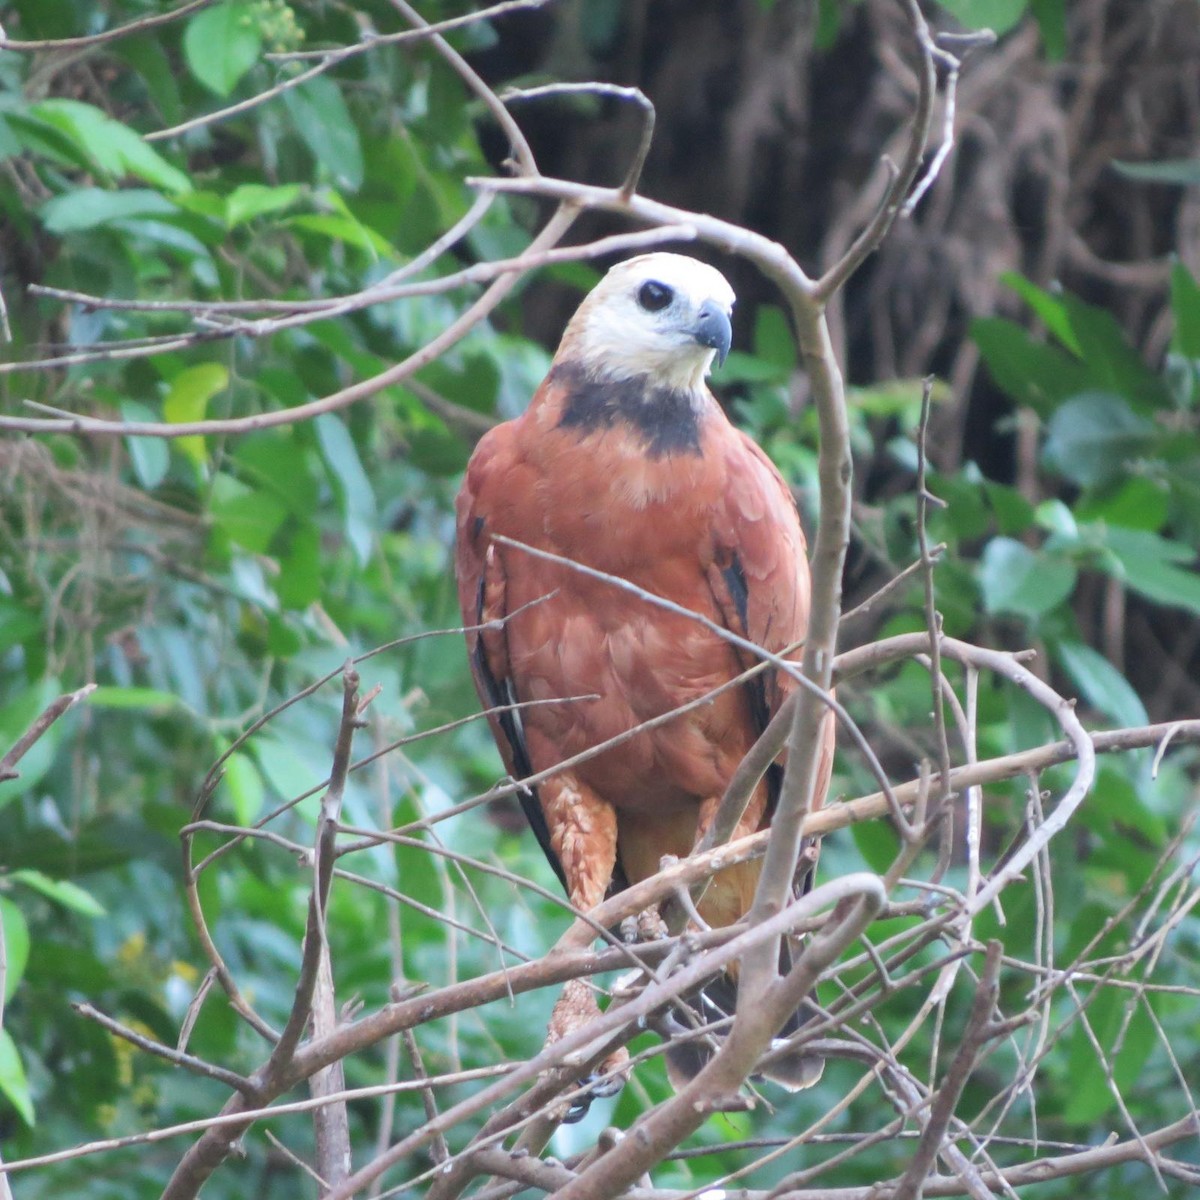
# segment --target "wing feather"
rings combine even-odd
[[[498,623],[508,616],[507,588],[502,559],[490,544],[489,499],[493,494],[503,494],[505,476],[512,474],[513,461],[509,426],[498,426],[482,439],[472,458],[457,504],[456,572],[461,611],[475,627],[466,633],[470,666],[474,683],[508,772],[518,782],[534,774],[519,710],[493,711],[519,702],[510,667],[506,627]],[[528,786],[517,793],[523,812],[550,864],[565,888],[566,880],[562,865],[552,846],[549,828],[536,789]]]

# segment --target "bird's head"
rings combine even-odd
[[[715,357],[723,364],[731,344],[731,313],[735,298],[729,283],[717,270],[694,258],[658,251],[614,265],[582,303],[565,331],[557,358],[577,362],[593,377],[617,380],[647,375],[660,387],[691,390],[700,386]]]

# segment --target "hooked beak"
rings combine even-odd
[[[707,300],[701,305],[695,326],[692,331],[695,341],[701,345],[715,350],[718,366],[723,365],[730,349],[732,337],[732,330],[729,314],[711,300]]]

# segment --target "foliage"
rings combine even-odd
[[[519,412],[546,368],[546,348],[523,337],[520,293],[405,384],[344,410],[235,437],[10,437],[0,444],[0,752],[58,695],[95,681],[99,689],[48,732],[1,787],[0,909],[8,955],[0,1065],[0,1142],[6,1161],[214,1114],[229,1090],[138,1053],[74,1011],[84,1001],[172,1047],[194,1015],[188,1050],[238,1071],[254,1067],[263,1047],[216,989],[196,1014],[189,1009],[206,967],[180,887],[178,839],[209,768],[252,722],[347,660],[402,638],[364,663],[371,749],[397,748],[352,774],[344,814],[358,828],[400,828],[487,789],[502,772],[483,723],[418,737],[477,710],[459,638],[449,563],[452,496],[470,448],[461,412],[490,419]],[[14,361],[68,352],[78,361],[0,375],[5,412],[44,408],[175,424],[272,412],[318,399],[414,354],[464,312],[477,293],[466,287],[372,304],[304,325],[271,316],[388,281],[469,209],[468,176],[490,172],[479,139],[483,112],[447,61],[422,45],[354,55],[292,88],[309,61],[271,58],[303,47],[358,44],[363,24],[385,34],[401,27],[393,7],[226,0],[83,56],[0,53],[0,210]],[[1047,668],[1097,725],[1145,725],[1149,717],[1090,615],[1099,593],[1200,616],[1200,286],[1180,263],[1171,276],[1175,335],[1166,363],[1149,367],[1109,314],[1078,297],[1007,279],[1030,319],[978,318],[971,334],[995,382],[1038,429],[1042,499],[968,465],[927,481],[948,507],[931,517],[930,535],[949,546],[937,571],[938,605],[950,635],[1043,649]],[[508,805],[437,824],[437,844],[539,882],[545,897],[412,845],[373,849],[349,864],[374,887],[335,886],[328,927],[340,994],[378,1008],[393,985],[440,984],[542,952],[565,919],[550,872]],[[1177,865],[1184,880],[1197,847],[1183,816],[1195,785],[1195,752],[1183,748],[1152,772],[1147,751],[1106,762],[1076,834],[1053,845],[1058,901],[1048,933],[1037,925],[1033,877],[976,933],[999,938],[1012,959],[1097,962],[1138,948],[1145,899]],[[1056,1010],[1036,1088],[1014,1102],[1051,1140],[1098,1142],[1119,1122],[1118,1099],[1148,1128],[1176,1118],[1181,1082],[1200,1073],[1194,1003],[1197,918],[1183,909],[1137,1002],[1088,978]],[[199,894],[220,949],[265,1020],[282,1026],[291,1001],[311,878],[279,847],[250,839],[203,876]],[[310,846],[340,709],[336,681],[289,707],[234,750],[203,816],[224,826],[249,826],[288,805],[274,831],[294,845]],[[921,386],[899,380],[854,395],[852,434],[863,479],[885,479],[855,531],[864,561],[899,569],[916,556],[915,449]],[[715,382],[813,508],[816,416],[792,414],[797,361],[783,313],[760,306],[751,342]],[[538,1049],[552,997],[541,991],[424,1027],[421,1048],[429,1072],[527,1059]],[[721,1142],[786,1135],[840,1102],[856,1076],[836,1063],[802,1108],[719,1117],[695,1139],[713,1153],[670,1163],[656,1185],[693,1188],[750,1160]],[[912,663],[843,696],[901,777],[931,748],[928,676]],[[186,1143],[170,1141],[14,1177],[22,1196],[156,1196]],[[139,0],[16,0],[7,35],[27,40],[89,33],[157,11]],[[1054,737],[1046,716],[1009,682],[979,681],[979,755],[1008,754]],[[243,1163],[215,1176],[206,1195],[293,1195],[304,1179],[257,1135]],[[1031,11],[1050,54],[1064,52],[1062,0],[943,0],[965,24],[1013,24]],[[533,209],[500,198],[455,253],[467,263],[505,257],[527,244]],[[564,1156],[609,1120],[623,1127],[668,1089],[653,1059],[612,1107],[559,1137]],[[830,840],[821,869],[831,875],[888,862],[895,835],[879,822]],[[356,1147],[426,1120],[418,1092],[351,1108]],[[997,854],[1027,821],[1025,787],[990,788],[985,843]],[[925,628],[919,582],[890,607],[882,634]],[[894,1143],[848,1164],[843,1183],[868,1183],[897,1168]],[[387,1047],[346,1063],[349,1086],[377,1082],[396,1068]],[[311,1122],[297,1115],[273,1122],[272,1133],[302,1157],[311,1151]],[[278,303],[257,326],[199,304],[265,298]],[[277,98],[187,131],[169,129],[284,84]],[[877,1094],[853,1103],[839,1130],[882,1125]],[[834,792],[873,791],[867,770],[844,755]],[[460,51],[484,50],[494,35],[480,22],[450,35]],[[882,1015],[894,1033],[916,1014],[918,999],[905,992]],[[66,295],[24,293],[27,283],[139,305],[95,308]],[[969,1110],[988,1104],[996,1078],[985,1069],[967,1087]],[[577,264],[542,273],[581,291],[595,275]],[[972,989],[960,980],[950,1020],[963,1021]],[[420,276],[437,280],[461,265],[445,255]],[[1090,1037],[1113,1049],[1113,1087]],[[765,1187],[791,1168],[780,1162],[754,1174]],[[879,944],[904,926],[900,917],[870,933]],[[441,3],[421,6],[430,21],[459,11]],[[961,889],[967,866],[956,861],[944,883]],[[197,858],[226,841],[204,832]]]

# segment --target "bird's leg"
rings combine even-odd
[[[615,867],[617,847],[617,823],[614,808],[568,772],[539,785],[539,794],[553,849],[561,865],[570,901],[579,912],[588,912],[604,899]],[[551,1015],[547,1044],[552,1044],[601,1015],[593,990],[583,979],[567,981]],[[608,1057],[600,1068],[603,1075],[611,1075],[628,1062],[628,1053],[623,1046]],[[617,1076],[615,1086],[593,1087],[592,1095],[613,1094],[622,1084]],[[574,1119],[581,1117],[587,1108],[584,1102]]]
[[[699,905],[699,914],[710,927],[721,928],[736,922],[749,910],[760,871],[759,862],[749,862],[726,867],[716,872]],[[755,792],[732,833],[731,840],[753,833],[762,825],[766,801],[766,789],[761,786]],[[721,800],[720,795],[703,800],[698,815],[695,838],[696,845],[703,839],[716,816]]]

